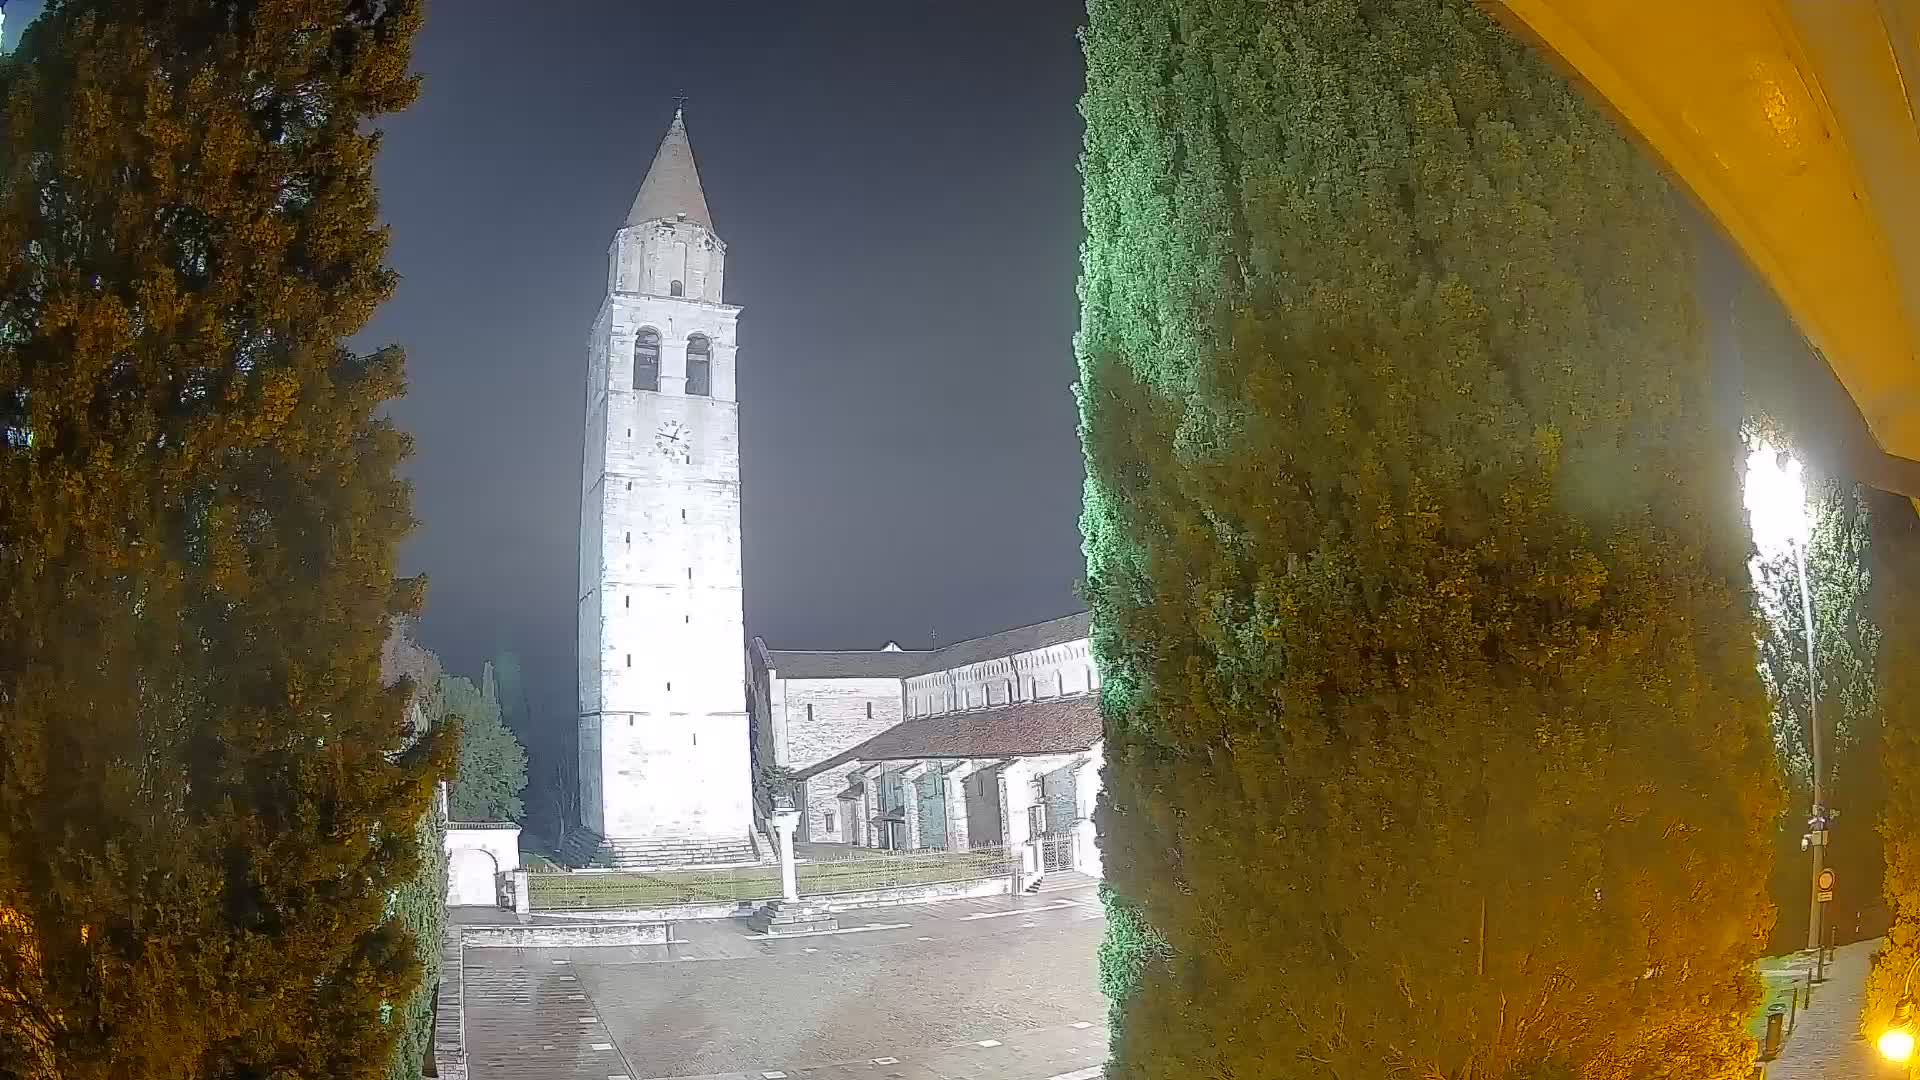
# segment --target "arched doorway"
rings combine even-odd
[[[465,847],[453,849],[449,859],[449,893],[448,902],[450,906],[494,906],[498,904],[498,864],[494,854],[482,848]]]

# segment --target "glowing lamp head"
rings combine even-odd
[[[1878,1048],[1883,1057],[1896,1062],[1904,1062],[1910,1060],[1915,1048],[1915,1037],[1906,1027],[1895,1027],[1885,1031],[1878,1041]]]

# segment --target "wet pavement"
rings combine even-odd
[[[1096,951],[1105,923],[1091,885],[1017,897],[999,897],[842,913],[839,931],[773,939],[757,936],[736,922],[675,924],[675,942],[661,946],[554,949],[468,949],[465,954],[465,1025],[472,1080],[779,1080],[783,1077],[817,1080],[1091,1080],[1106,1055],[1105,1003],[1098,990]]]

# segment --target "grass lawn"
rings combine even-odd
[[[530,904],[536,910],[617,908],[778,898],[782,890],[778,865],[652,872],[571,873],[536,872],[529,875]],[[802,896],[841,893],[906,885],[975,880],[1007,874],[1004,854],[997,851],[930,853],[800,863],[795,869]]]
[[[1791,1001],[1795,987],[1804,984],[1803,971],[1789,967],[1798,959],[1796,954],[1763,958],[1757,965],[1757,972],[1762,980],[1763,994],[1760,1002],[1748,1020],[1747,1029],[1755,1039],[1762,1039],[1765,1033],[1766,1015],[1769,1005],[1780,1004],[1788,1009],[1788,1018],[1792,1017]]]

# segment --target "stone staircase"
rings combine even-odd
[[[824,906],[803,902],[791,904],[779,899],[765,903],[749,917],[748,926],[755,931],[770,936],[787,935],[838,929],[837,917]]]
[[[772,847],[749,833],[737,837],[699,837],[605,838],[580,830],[570,835],[561,854],[571,866],[578,868],[593,867],[635,871],[749,865],[773,861]]]

